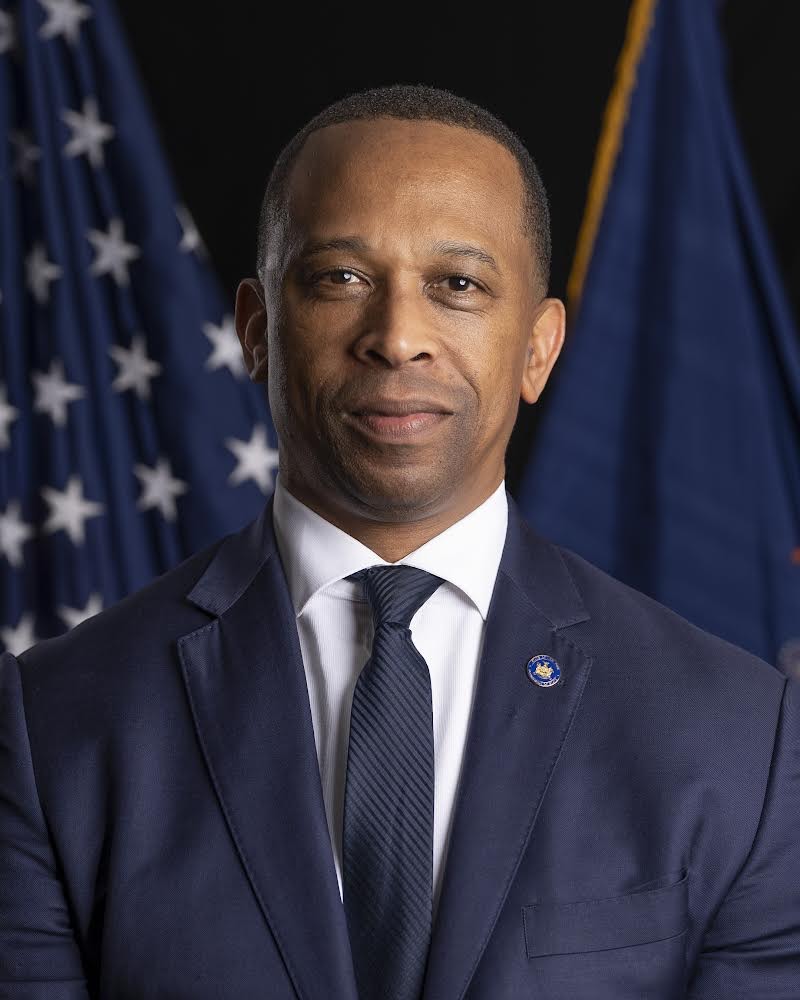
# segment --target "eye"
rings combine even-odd
[[[370,286],[369,280],[359,273],[349,267],[340,266],[327,268],[303,276],[302,280],[308,294],[313,297],[337,300],[348,299],[368,293]]]
[[[448,291],[455,292],[468,292],[479,289],[475,281],[463,275],[450,275],[443,279],[443,283]]]
[[[494,297],[492,291],[482,281],[462,273],[453,273],[432,277],[427,287],[427,293],[432,300],[444,308],[452,310],[467,310],[472,311],[485,308],[488,304],[488,300]]]
[[[346,285],[355,284],[361,280],[356,273],[344,268],[339,268],[324,272],[318,276],[318,280],[327,279],[331,284],[342,285]]]

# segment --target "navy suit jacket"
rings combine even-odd
[[[507,540],[490,609],[423,1000],[635,1000],[685,997],[787,1000],[800,996],[800,784],[798,689],[771,667],[698,629],[528,530],[512,503]],[[175,1000],[357,1000],[346,923],[337,887],[294,614],[276,549],[270,505],[258,521],[63,637],[0,661],[0,997],[45,999]],[[526,664],[535,653],[549,654],[561,667],[561,683],[545,690],[527,679]]]

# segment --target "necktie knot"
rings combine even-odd
[[[398,566],[378,566],[367,569],[355,574],[353,578],[361,581],[372,611],[375,630],[384,624],[393,624],[408,628],[413,617],[419,609],[443,582],[441,578],[415,567],[402,565]]]

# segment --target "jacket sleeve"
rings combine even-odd
[[[770,773],[759,826],[748,858],[721,904],[707,933],[689,990],[689,1000],[796,1000],[800,995],[800,685],[794,681],[787,681],[777,730]]]
[[[0,998],[11,1000],[86,1000],[89,996],[78,946],[72,931],[69,909],[37,792],[26,726],[18,661],[10,654],[0,655]]]

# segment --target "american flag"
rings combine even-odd
[[[106,0],[21,0],[0,6],[0,645],[17,654],[41,638],[65,631],[144,584],[198,548],[255,517],[272,488],[277,459],[274,433],[262,391],[247,380],[228,304],[214,280],[198,231],[177,198],[120,28]]]

